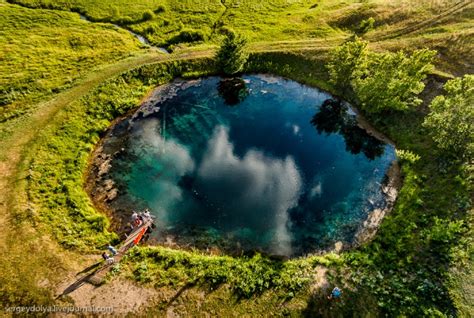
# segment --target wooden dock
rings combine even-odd
[[[99,285],[102,284],[106,275],[112,268],[115,264],[119,263],[122,258],[127,252],[131,248],[139,243],[145,234],[149,227],[151,227],[153,223],[153,219],[149,218],[144,220],[142,224],[136,228],[129,234],[127,238],[120,246],[117,254],[113,258],[114,261],[110,263],[106,262],[98,269],[92,274],[87,277],[87,281],[95,285]]]

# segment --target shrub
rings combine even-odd
[[[218,66],[220,71],[224,74],[228,75],[232,75],[238,73],[242,71],[246,63],[249,56],[246,49],[247,40],[241,36],[238,35],[234,32],[229,32],[224,39],[215,57]]]
[[[367,45],[368,43],[357,38],[354,39],[356,40],[348,42],[343,45],[336,47],[333,51],[327,67],[330,77],[330,82],[340,89],[349,89],[354,76],[354,72],[358,65],[362,64],[364,59],[366,59],[368,54]]]
[[[142,21],[148,21],[154,19],[155,15],[152,10],[148,10],[144,12],[142,16]]]
[[[182,29],[179,34],[168,40],[168,44],[189,43],[201,41],[204,41],[206,38],[205,34],[201,31],[190,29]]]
[[[373,29],[375,23],[375,19],[372,17],[369,18],[361,21],[356,31],[356,34],[361,35],[362,35],[368,32]]]
[[[220,34],[228,36],[229,35],[234,32],[232,29],[226,26],[223,26],[219,28],[219,32]]]
[[[473,158],[474,154],[474,75],[466,75],[462,78],[458,78],[447,82],[444,87],[446,94],[435,97],[429,106],[431,111],[429,115],[425,118],[423,125],[429,129],[429,133],[440,149],[445,151],[460,158],[468,160]]]
[[[397,149],[396,152],[397,156],[401,162],[406,162],[412,164],[413,164],[418,161],[421,157],[418,155],[408,150]]]
[[[159,5],[154,11],[154,13],[158,14],[159,13],[165,12],[167,11],[165,6],[163,5]]]
[[[128,16],[124,16],[124,17],[117,18],[117,20],[115,20],[116,23],[122,25],[126,25],[135,23],[135,22],[132,18]]]
[[[418,106],[423,101],[416,96],[422,92],[425,86],[422,81],[426,78],[426,74],[432,69],[432,61],[435,55],[434,51],[424,49],[414,51],[412,55],[408,56],[402,51],[395,53],[370,54],[365,64],[359,64],[356,69],[356,73],[351,84],[357,97],[361,104],[362,108],[368,112],[375,113],[387,110],[406,110],[411,107]]]
[[[351,89],[362,109],[369,113],[377,113],[388,110],[406,110],[423,102],[416,96],[422,92],[425,86],[423,82],[427,74],[433,67],[431,63],[435,55],[434,51],[424,49],[414,51],[410,56],[401,51],[394,53],[373,53],[366,49],[367,43],[360,40],[356,37],[354,41],[350,41],[335,49],[328,65],[330,76],[330,81],[338,87],[344,89]]]

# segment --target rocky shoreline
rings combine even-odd
[[[385,208],[377,208],[370,212],[367,219],[363,223],[361,227],[356,234],[352,247],[356,247],[368,242],[374,238],[385,215],[393,209],[402,183],[401,177],[400,166],[398,162],[394,161],[391,165],[386,174],[386,182],[382,186],[382,191],[385,196],[386,204]]]

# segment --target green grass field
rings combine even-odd
[[[116,61],[132,54],[140,49],[140,43],[124,30],[117,29],[110,25],[92,24],[80,20],[77,14],[59,11],[27,9],[0,2],[0,44],[1,48],[0,81],[0,117],[1,123],[17,117],[28,111],[30,105],[45,96],[50,96],[72,85],[74,81],[98,66],[105,63]]]
[[[422,158],[415,162],[402,161],[403,186],[394,209],[384,220],[375,240],[355,250],[336,255],[316,256],[283,262],[268,259],[259,255],[236,258],[156,247],[138,247],[109,275],[109,280],[128,279],[166,295],[140,313],[163,317],[171,306],[179,314],[188,315],[199,310],[217,316],[265,316],[269,315],[343,317],[358,313],[363,317],[393,316],[422,317],[469,317],[474,314],[472,306],[474,292],[472,234],[472,167],[448,160],[436,147],[421,124],[428,111],[427,104],[435,96],[443,93],[441,81],[474,72],[474,7],[467,2],[436,1],[274,0],[255,1],[247,0],[137,0],[131,5],[129,1],[63,0],[0,0],[0,193],[0,252],[5,256],[0,259],[0,302],[1,306],[39,304],[71,304],[71,298],[55,300],[54,295],[60,285],[99,258],[98,251],[117,236],[108,229],[110,220],[93,205],[84,188],[84,177],[92,150],[113,120],[134,108],[151,89],[176,77],[197,77],[217,73],[212,58],[214,50],[229,28],[249,38],[251,55],[245,71],[276,74],[327,90],[357,105],[355,96],[340,92],[330,83],[326,67],[332,49],[357,34],[370,41],[369,49],[380,52],[431,48],[438,52],[435,61],[436,70],[422,96],[425,102],[420,108],[406,113],[392,112],[382,116],[366,114],[369,121],[395,142],[398,148],[411,151]],[[344,302],[328,304],[323,290],[314,287],[316,272],[327,268],[326,280],[330,285],[339,284],[346,287]],[[174,53],[167,55],[140,44],[126,29],[144,35],[152,44],[172,48]],[[362,31],[360,23],[374,17],[373,29]],[[93,22],[81,20],[79,12]]]

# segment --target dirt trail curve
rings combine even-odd
[[[387,34],[384,34],[377,36],[367,38],[371,41],[380,41],[387,40],[395,38],[412,33],[424,29],[431,27],[441,22],[445,19],[463,11],[474,5],[474,2],[471,0],[464,0],[455,3],[445,11],[434,17],[427,20],[422,21],[397,30],[392,31]]]

